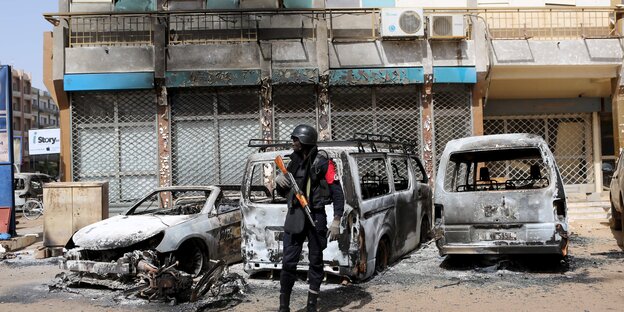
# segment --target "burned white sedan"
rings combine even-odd
[[[442,255],[451,254],[510,254],[514,253],[566,255],[568,247],[568,228],[566,200],[561,177],[553,156],[546,142],[539,136],[527,134],[504,134],[464,138],[450,141],[443,152],[437,174],[434,198],[437,240],[437,245]]]
[[[99,275],[115,274],[126,275],[134,275],[141,271],[148,271],[168,267],[174,267],[195,277],[209,268],[209,260],[223,260],[227,263],[241,261],[240,247],[241,243],[240,229],[241,215],[238,203],[240,192],[234,193],[231,197],[225,195],[223,187],[213,186],[176,186],[156,189],[132,206],[126,213],[86,226],[74,234],[66,247],[69,249],[65,256],[62,267],[71,271],[95,273]]]

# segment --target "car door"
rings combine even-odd
[[[242,260],[241,251],[241,219],[242,219],[240,207],[238,200],[233,200],[226,198],[222,198],[217,205],[216,213],[220,228],[218,232],[219,242],[218,241],[219,249],[218,247],[219,253],[222,259],[229,263],[237,262]]]
[[[414,203],[418,208],[418,216],[419,220],[418,225],[418,233],[422,233],[421,226],[427,226],[426,232],[430,231],[433,220],[433,204],[432,206],[433,196],[431,188],[429,184],[429,179],[422,163],[416,156],[410,156],[410,164],[414,186],[413,194],[415,197]],[[426,217],[427,224],[422,224],[423,217]]]
[[[611,182],[610,189],[612,196],[612,200],[615,206],[619,208],[619,212],[624,211],[624,207],[621,207],[622,200],[621,197],[624,192],[623,186],[624,184],[624,164],[623,160],[624,152],[619,156],[614,174]]]
[[[419,242],[418,230],[419,210],[414,193],[414,183],[408,162],[408,158],[404,155],[388,156],[389,165],[390,163],[392,182],[394,191],[393,194],[395,210],[395,226],[396,226],[394,242],[394,248],[399,254],[403,254],[408,251],[415,248]]]
[[[356,174],[355,183],[362,217],[361,222],[367,230],[366,237],[366,250],[374,251],[381,236],[387,233],[390,239],[394,239],[395,221],[393,186],[389,182],[389,166],[386,161],[386,155],[382,153],[366,153],[362,154],[352,154],[355,162]]]

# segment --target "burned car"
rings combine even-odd
[[[363,139],[350,141],[318,142],[319,153],[324,153],[336,163],[337,174],[342,184],[346,202],[340,225],[340,234],[338,240],[329,242],[323,253],[324,271],[329,274],[352,280],[362,280],[372,276],[374,272],[384,270],[387,265],[416,248],[429,235],[432,218],[432,192],[420,160],[413,152],[404,146],[395,146],[374,140]],[[287,212],[287,201],[275,191],[276,167],[273,160],[280,154],[287,163],[291,150],[258,152],[249,156],[243,183],[243,199],[241,203],[243,218],[243,242],[242,246],[244,270],[251,274],[263,271],[280,270],[282,266],[284,223]],[[297,267],[298,271],[308,271],[307,243],[304,243],[302,255]],[[329,224],[333,218],[332,204],[325,206]],[[283,148],[290,148],[287,143]]]
[[[566,255],[568,247],[568,225],[566,199],[561,177],[553,156],[545,141],[539,136],[527,134],[502,134],[463,138],[450,141],[443,152],[437,172],[434,201],[437,243],[441,255],[454,254],[512,254],[517,253]]]
[[[611,215],[612,219],[611,228],[615,230],[624,230],[624,220],[623,216],[624,212],[624,200],[623,196],[624,190],[624,162],[623,160],[624,156],[624,152],[621,152],[616,163],[616,168],[614,173],[611,179],[610,186],[610,190],[609,195],[611,207]]]
[[[241,261],[240,245],[241,241],[240,230],[241,216],[239,205],[240,191],[233,192],[225,191],[235,188],[214,186],[177,186],[159,188],[145,196],[123,214],[86,226],[75,233],[65,247],[69,249],[65,254],[62,267],[71,271],[95,273],[99,275],[115,274],[120,275],[135,275],[141,271],[152,271],[164,267],[174,267],[195,277],[209,268],[210,259],[222,260],[228,263]]]

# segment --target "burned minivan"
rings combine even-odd
[[[401,146],[396,147],[371,140],[355,140],[336,142],[319,142],[319,151],[335,162],[338,177],[342,184],[346,202],[340,226],[339,240],[329,242],[323,253],[324,271],[329,274],[352,280],[361,280],[372,276],[374,272],[384,270],[388,264],[416,248],[430,232],[432,216],[432,192],[420,160],[413,152]],[[243,215],[242,246],[244,269],[251,274],[263,271],[280,270],[282,266],[284,222],[287,211],[287,201],[276,192],[274,179],[276,174],[275,157],[281,155],[287,163],[291,150],[263,151],[249,156],[245,172],[241,210]],[[297,269],[304,272],[308,269],[307,243],[304,243],[303,250]],[[330,224],[333,210],[331,204],[325,207]]]
[[[172,268],[196,276],[210,268],[210,260],[223,260],[226,264],[241,261],[240,246],[240,231],[241,215],[239,207],[240,191],[225,191],[235,187],[205,186],[173,186],[159,188],[147,194],[123,214],[106,219],[84,227],[76,232],[67,244],[67,249],[61,267],[76,272],[95,273],[99,275],[126,275],[133,276],[140,272],[165,268]]]
[[[546,142],[539,136],[528,134],[503,134],[463,138],[448,142],[441,158],[436,177],[434,202],[437,244],[441,255],[454,254],[555,254],[566,256],[568,247],[568,228],[566,200],[561,177],[553,156]]]

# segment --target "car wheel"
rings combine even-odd
[[[382,272],[387,269],[389,258],[389,247],[386,239],[382,238],[379,243],[377,249],[375,261],[375,271],[378,273]]]
[[[183,271],[190,274],[194,277],[198,276],[200,274],[204,271],[208,269],[208,257],[204,247],[199,243],[194,241],[190,241],[185,243],[176,251],[175,256],[176,260],[179,261],[178,268]]]
[[[421,244],[428,241],[431,237],[431,228],[428,216],[424,216],[421,223],[420,240],[420,244]]]
[[[617,211],[612,201],[611,202],[611,217],[612,219],[611,224],[611,228],[614,230],[622,230],[622,228],[624,221],[620,212]]]

